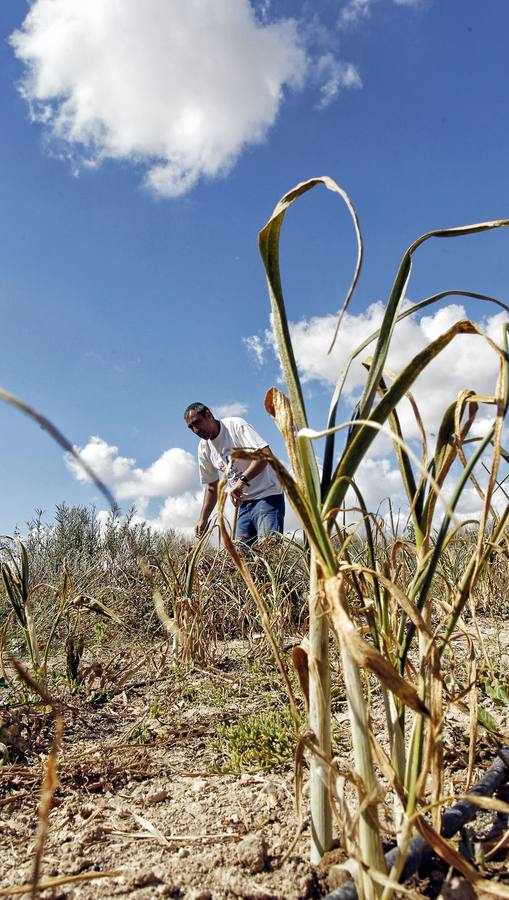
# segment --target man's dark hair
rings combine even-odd
[[[186,422],[188,417],[191,412],[196,412],[201,415],[203,415],[207,412],[210,412],[210,409],[204,404],[200,402],[194,402],[187,406],[184,413],[184,418]]]

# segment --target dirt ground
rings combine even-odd
[[[170,897],[200,900],[287,898],[293,900],[323,896],[344,878],[331,863],[343,861],[341,851],[335,851],[320,870],[309,865],[309,830],[306,773],[303,795],[304,816],[299,837],[295,801],[293,766],[291,760],[262,773],[216,773],[229,767],[217,744],[218,727],[253,714],[283,708],[286,697],[269,658],[254,652],[252,643],[237,641],[219,647],[212,662],[201,668],[169,671],[160,653],[130,649],[111,655],[110,663],[88,660],[88,674],[80,691],[61,699],[65,730],[58,761],[59,782],[50,816],[40,876],[41,881],[76,879],[41,892],[44,898]],[[43,770],[53,730],[52,714],[41,704],[28,709],[20,704],[19,714],[4,711],[4,728],[13,740],[7,760],[0,769],[0,896],[15,896],[8,889],[30,881],[37,828],[37,812]],[[465,758],[460,746],[464,727],[458,722],[456,738],[450,735],[446,744],[452,782],[464,774]],[[437,896],[436,885],[448,870],[436,862],[423,880],[412,885],[413,896]],[[503,878],[507,868],[507,849],[492,866],[491,873]],[[339,730],[345,715],[344,697],[335,700],[334,715]],[[493,749],[481,746],[479,762],[487,767],[493,759]],[[449,897],[470,897],[463,881],[456,892],[453,881]],[[96,880],[78,880],[93,875],[107,875]]]

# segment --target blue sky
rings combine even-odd
[[[330,175],[349,192],[358,211],[365,242],[365,264],[336,358],[323,355],[333,320],[351,278],[356,244],[346,211],[331,193],[317,188],[288,213],[283,232],[282,257],[285,292],[313,427],[324,426],[333,377],[342,356],[378,321],[402,253],[417,235],[429,229],[509,216],[507,61],[508,6],[505,0],[398,0],[291,2],[119,0],[112,15],[102,0],[1,0],[0,287],[2,300],[1,385],[48,416],[111,484],[124,510],[135,502],[141,514],[158,526],[191,527],[199,505],[195,463],[196,439],[183,427],[182,410],[192,400],[241,410],[278,451],[283,446],[262,405],[265,392],[280,376],[268,337],[269,305],[256,237],[279,197],[299,181],[318,175]],[[56,502],[105,504],[93,486],[80,479],[48,436],[11,406],[0,404],[1,532],[10,533],[41,509],[50,521]],[[477,290],[508,301],[509,232],[428,243],[417,256],[408,295],[413,301],[446,288]],[[487,391],[494,378],[479,339],[466,337],[424,386],[422,400],[432,431],[450,383],[453,400],[461,386]],[[467,313],[497,338],[504,317],[494,308],[458,301],[401,332],[391,364],[402,365],[423,340]],[[366,490],[373,503],[396,477],[383,441],[366,466]]]

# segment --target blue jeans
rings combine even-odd
[[[237,522],[237,531],[236,536],[237,540],[250,545],[257,539],[262,539],[272,532],[282,533],[284,525],[285,503],[283,493],[256,499],[244,501],[239,508]]]

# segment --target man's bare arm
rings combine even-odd
[[[263,469],[268,465],[267,460],[263,459],[258,459],[252,461],[247,468],[243,473],[244,477],[249,481],[250,481],[263,471]],[[265,449],[271,449],[266,447]]]
[[[217,503],[218,481],[216,481],[209,484],[205,485],[202,506],[199,519],[195,529],[195,534],[199,537],[206,531],[208,524],[209,518]]]

